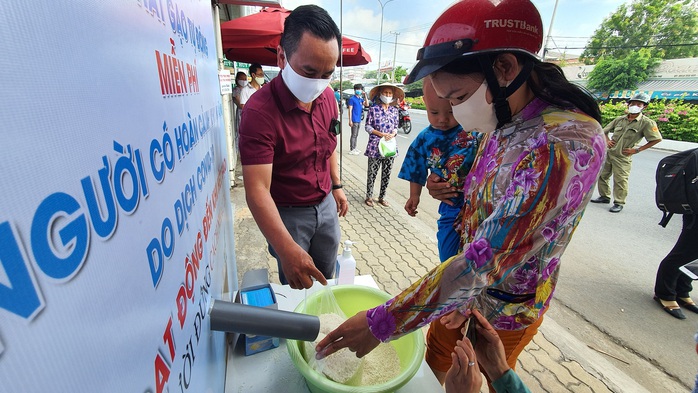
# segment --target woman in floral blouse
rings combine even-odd
[[[372,197],[374,184],[378,171],[382,166],[381,181],[378,203],[384,206],[390,206],[384,199],[389,184],[392,167],[395,156],[383,157],[379,152],[378,146],[381,139],[392,140],[397,134],[398,118],[399,112],[396,105],[399,100],[404,99],[404,92],[399,88],[389,83],[385,83],[375,87],[370,91],[369,96],[374,103],[368,110],[365,128],[369,135],[367,147],[364,155],[368,157],[367,182],[367,187],[365,203],[370,207],[374,206]]]
[[[476,307],[496,329],[504,344],[509,366],[514,370],[518,355],[535,334],[552,297],[558,277],[561,257],[584,212],[605,157],[605,147],[598,106],[589,94],[566,80],[560,68],[553,64],[540,62],[536,56],[542,45],[542,25],[539,13],[529,0],[503,0],[496,3],[485,0],[465,0],[455,4],[437,19],[418,55],[419,62],[407,78],[409,83],[429,75],[438,95],[450,100],[454,115],[465,130],[475,130],[485,134],[470,172],[464,182],[464,203],[460,223],[462,252],[435,268],[419,281],[386,303],[352,317],[318,344],[318,357],[323,357],[347,346],[361,357],[383,342],[398,338],[432,322],[428,338],[427,361],[441,380],[450,366],[450,354],[460,333],[458,327],[468,309]],[[444,182],[439,195],[441,199],[454,196],[455,188]],[[510,17],[520,22],[511,26],[491,21]]]

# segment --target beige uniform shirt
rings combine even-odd
[[[603,130],[605,134],[613,133],[611,139],[615,142],[615,146],[608,149],[609,154],[622,155],[622,150],[626,148],[634,148],[643,137],[648,142],[663,139],[658,129],[656,122],[641,113],[637,118],[632,121],[628,119],[627,115],[619,116],[608,124]]]

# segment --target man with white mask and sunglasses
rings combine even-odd
[[[329,80],[334,71],[340,54],[341,35],[337,26],[326,11],[318,6],[309,5],[296,8],[285,20],[284,33],[277,49],[277,63],[282,72],[249,99],[242,116],[240,129],[240,152],[247,203],[255,220],[268,242],[270,252],[278,261],[280,282],[296,289],[311,287],[314,279],[324,284],[333,275],[340,238],[339,216],[345,216],[348,209],[347,199],[342,189],[336,149],[338,129],[338,107]]]

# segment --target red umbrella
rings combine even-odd
[[[344,63],[343,66],[354,66],[367,64],[371,62],[371,58],[369,54],[363,49],[360,43],[351,39],[347,37],[343,36],[342,39],[342,55]],[[337,63],[340,65],[340,62]]]
[[[264,8],[258,13],[235,19],[221,24],[221,34],[224,53],[229,60],[273,66],[277,66],[276,49],[279,44],[284,25],[285,18],[289,15],[291,11],[283,8]],[[350,66],[368,64],[371,60],[370,56],[363,49],[359,43],[343,36],[343,50],[344,66]]]

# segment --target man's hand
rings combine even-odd
[[[350,119],[348,123],[349,127],[352,127],[353,125],[352,121]]]
[[[449,199],[459,196],[459,190],[439,176],[433,173],[431,173],[427,179],[426,187],[429,191],[430,195],[434,198],[441,201],[448,205],[453,206],[453,202]]]
[[[284,225],[270,193],[272,167],[271,163],[263,165],[242,165],[247,204],[257,224],[267,240],[279,257],[281,268],[291,287],[295,289],[310,288],[313,284],[311,276],[315,278],[324,285],[326,280],[321,272],[316,268],[310,255],[296,243]]]
[[[278,253],[283,272],[291,288],[296,289],[310,288],[313,285],[312,276],[323,285],[328,284],[323,274],[316,268],[312,258],[306,251],[296,244],[289,252],[282,255]]]
[[[634,148],[626,148],[622,150],[622,154],[628,156],[629,156],[633,155],[637,153],[637,150]]]
[[[348,201],[342,189],[337,189],[332,191],[332,194],[335,200],[337,207],[337,211],[340,217],[345,217],[348,211]]]
[[[613,148],[615,146],[616,142],[613,140],[608,140],[607,143],[607,147],[609,148]]]
[[[355,352],[357,357],[361,358],[377,347],[380,342],[371,332],[368,326],[366,315],[366,311],[362,311],[347,320],[336,329],[328,334],[324,339],[320,341],[316,347],[316,358],[320,359],[328,356],[343,348],[349,348],[350,351]]]

